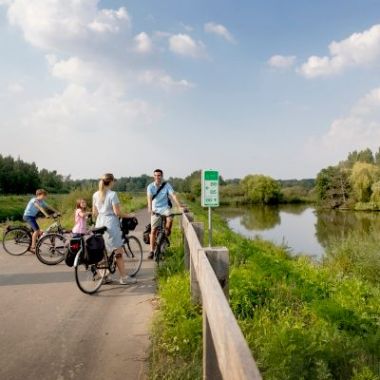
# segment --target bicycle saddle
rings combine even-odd
[[[91,231],[95,234],[104,234],[104,233],[107,229],[107,227],[106,226],[102,226],[104,227],[92,228]]]

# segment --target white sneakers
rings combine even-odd
[[[119,279],[119,283],[122,285],[126,285],[135,284],[137,281],[137,279],[133,277],[131,277],[127,275],[128,276],[122,277]]]

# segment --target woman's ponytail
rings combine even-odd
[[[106,192],[107,192],[109,186],[115,179],[112,173],[107,173],[100,179],[98,187],[99,186],[100,199],[102,203],[103,202],[104,202],[106,196]]]

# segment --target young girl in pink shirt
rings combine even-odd
[[[79,236],[81,236],[87,233],[87,224],[86,222],[88,217],[91,213],[90,212],[86,212],[87,204],[85,200],[83,199],[78,199],[76,203],[76,209],[74,219],[75,217],[75,224],[72,230],[73,235],[74,237]]]

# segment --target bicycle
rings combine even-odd
[[[66,239],[63,235],[68,232],[62,227],[60,220],[60,214],[53,214],[52,217],[54,221],[39,238],[37,242],[35,252],[38,260],[47,265],[54,265],[64,261],[64,248]],[[2,242],[4,250],[9,254],[15,256],[21,256],[31,249],[33,229],[26,225],[21,225],[19,226],[8,226],[5,231]]]
[[[134,277],[139,271],[141,267],[143,258],[143,250],[142,245],[140,241],[136,236],[130,235],[128,230],[122,230],[123,236],[123,247],[125,255],[123,255],[124,259],[124,264],[127,275]]]
[[[84,236],[72,240],[76,245],[74,249],[78,251],[74,260],[75,277],[77,285],[81,291],[87,294],[92,294],[99,290],[99,289],[104,282],[105,278],[108,273],[113,274],[116,270],[115,252],[111,252],[110,256],[105,248],[102,260],[95,264],[88,264],[86,257]],[[133,236],[129,236],[125,232],[123,235],[124,263],[127,275],[131,277],[135,276],[141,268],[143,253],[141,244],[137,237]],[[100,227],[98,228],[94,228],[90,231],[95,235],[103,236],[107,229],[107,227]]]
[[[157,228],[157,232],[155,242],[154,254],[154,258],[158,266],[159,266],[160,261],[164,260],[164,255],[167,247],[170,246],[170,242],[166,233],[166,228],[165,230],[166,222],[166,218],[168,217],[182,215],[182,213],[172,213],[168,215],[164,215],[157,213],[154,214],[160,218],[160,220],[159,224]]]

